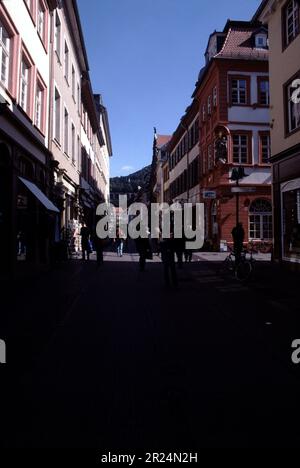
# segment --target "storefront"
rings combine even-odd
[[[31,141],[25,141],[25,131],[22,135],[24,142],[24,147],[16,141],[21,139],[18,133],[18,129],[14,129],[15,135],[15,140],[5,133],[0,130],[0,239],[2,251],[0,266],[0,278],[7,278],[12,276],[25,275],[29,272],[39,270],[43,265],[47,266],[51,260],[52,245],[54,240],[56,222],[59,215],[59,211],[49,198],[51,188],[49,184],[51,171],[50,162],[51,154],[38,143],[35,147]]]
[[[281,189],[282,199],[281,203],[282,215],[282,246],[283,260],[287,261],[300,263],[300,178],[282,184]]]
[[[273,158],[273,186],[274,208],[274,237],[275,243],[274,256],[275,260],[284,262],[298,269],[300,264],[300,143]]]

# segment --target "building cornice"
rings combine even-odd
[[[277,9],[279,7],[286,1],[284,0],[263,0],[261,4],[255,13],[252,19],[252,23],[253,22],[259,21],[263,23],[267,23],[270,17]]]
[[[48,157],[52,158],[52,153],[41,140],[39,137],[39,132],[33,128],[32,130],[25,125],[11,110],[8,105],[1,101],[1,105],[0,114],[4,116],[8,119],[12,121],[16,128],[20,130],[24,136],[25,136],[35,145]]]
[[[90,80],[88,72],[82,76],[82,101],[88,113],[91,123],[93,131],[97,136],[100,146],[103,146],[103,137],[97,113],[94,97]]]
[[[59,4],[58,0],[47,0],[47,3],[50,11],[52,11],[59,7]]]
[[[172,151],[172,150],[187,131],[188,126],[191,124],[199,112],[198,104],[198,100],[194,99],[191,104],[191,105],[187,107],[186,112],[180,121],[170,140],[167,144],[167,151]]]
[[[69,23],[69,28],[75,47],[78,56],[81,69],[84,73],[89,71],[89,66],[87,54],[84,37],[82,29],[80,17],[78,8],[76,0],[63,0],[63,6],[65,10],[66,16]]]
[[[292,157],[296,155],[300,155],[300,144],[297,144],[275,155],[270,158],[270,162],[273,163],[281,160],[284,159]]]
[[[98,116],[99,120],[101,115],[103,119],[104,132],[105,132],[107,148],[108,150],[109,156],[112,156],[112,147],[110,129],[109,124],[108,113],[106,108],[103,104],[101,95],[99,94],[94,94],[94,100],[97,112],[99,114]]]
[[[112,156],[112,146],[110,130],[109,123],[108,115],[106,107],[102,106],[102,114],[103,118],[104,126],[105,133],[109,156]]]

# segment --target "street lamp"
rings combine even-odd
[[[243,166],[239,166],[232,169],[232,173],[230,179],[231,180],[236,182],[236,185],[237,189],[235,190],[236,194],[236,226],[238,226],[239,222],[239,188],[238,190],[240,180],[248,176],[249,175],[245,174],[245,170]]]

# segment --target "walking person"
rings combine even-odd
[[[103,252],[104,248],[104,239],[99,238],[97,235],[96,235],[94,239],[94,244],[96,252],[97,266],[98,267],[100,267],[104,262]]]
[[[118,257],[122,257],[123,255],[124,241],[124,237],[125,237],[123,232],[119,227],[117,230],[116,236],[116,240],[115,240],[117,248],[117,253]]]
[[[82,259],[85,260],[85,259],[89,260],[90,250],[91,252],[90,245],[90,231],[85,222],[84,222],[81,229],[80,233],[81,239],[82,255]]]
[[[172,240],[174,245],[176,256],[179,270],[183,268],[183,259],[184,249],[185,243],[183,238],[177,238]]]
[[[174,243],[174,239],[171,233],[171,238],[162,240],[160,245],[163,265],[164,277],[165,287],[169,288],[171,284],[175,289],[178,289],[178,282],[175,261],[175,252],[176,244]]]
[[[188,242],[195,242],[196,238],[194,236],[192,239],[188,239],[185,234],[184,237],[184,253],[185,263],[189,263],[192,262],[193,254],[193,249],[187,249],[187,247],[186,247]],[[191,229],[191,226],[190,227]]]
[[[145,238],[139,237],[136,241],[136,245],[139,256],[139,268],[141,272],[145,272],[146,261],[147,259],[151,260],[153,256],[150,243],[149,238]]]
[[[186,249],[185,247],[184,255],[185,259],[185,263],[189,263],[193,261],[192,260],[193,254],[192,249]]]

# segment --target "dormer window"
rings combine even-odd
[[[255,47],[258,48],[267,48],[267,35],[263,34],[260,34],[255,36]]]

